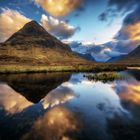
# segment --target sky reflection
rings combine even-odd
[[[10,87],[6,84],[2,84],[1,82],[0,87],[0,107],[2,111],[3,109],[9,113],[13,113],[12,114],[23,111],[26,108],[32,105],[33,103],[28,101],[26,98],[15,91]]]
[[[58,140],[73,140],[84,139],[91,140],[94,138],[97,140],[112,140],[112,135],[116,137],[121,138],[125,131],[133,131],[129,134],[131,134],[132,138],[134,133],[138,139],[138,134],[140,126],[140,82],[133,76],[125,71],[124,75],[130,75],[126,77],[129,79],[117,80],[113,81],[104,83],[100,81],[91,81],[84,77],[84,73],[72,74],[71,78],[65,82],[61,83],[58,87],[52,90],[44,97],[39,101],[37,103],[33,103],[26,98],[18,92],[14,91],[8,84],[0,83],[0,114],[5,119],[0,119],[0,130],[5,133],[4,138],[7,136],[8,131],[10,131],[10,134],[17,136],[15,132],[14,134],[15,129],[17,133],[22,133],[19,137],[25,140],[32,139],[32,140],[37,139],[45,140],[49,138],[49,140],[53,139]],[[116,129],[120,133],[116,135]],[[7,118],[7,113],[11,115]],[[122,130],[119,130],[121,126]]]

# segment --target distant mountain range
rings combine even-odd
[[[117,42],[111,42],[101,45],[89,44],[83,45],[82,43],[78,42],[74,42],[70,44],[72,50],[78,53],[79,53],[79,55],[89,60],[101,62],[107,62],[118,63],[135,64],[133,65],[138,64],[140,64],[140,46],[139,46],[131,52],[129,54],[125,53],[119,53],[119,50],[118,52],[114,50],[108,51],[109,47],[109,45],[111,50],[113,46],[116,46]],[[107,52],[106,50],[107,48]]]
[[[76,52],[80,54],[84,57],[89,60],[100,62],[105,62],[111,58],[109,55],[110,54],[106,54],[105,49],[109,47],[106,46],[111,46],[115,45],[115,42],[112,42],[112,45],[111,43],[109,44],[96,45],[93,43],[87,43],[72,41],[74,42],[69,43],[70,47],[71,47],[72,51]]]
[[[63,43],[53,36],[48,33],[44,28],[35,21],[32,21],[24,25],[24,27],[17,32],[13,34],[10,38],[3,43],[0,44],[0,64],[3,65],[17,64],[22,65],[67,65],[84,64],[88,62],[84,58],[73,52],[69,46]]]

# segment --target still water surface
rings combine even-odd
[[[0,75],[0,140],[73,140],[140,140],[140,75],[140,71],[134,71],[125,71],[120,74],[125,75],[126,79],[120,80],[108,81],[104,82],[100,81],[88,80],[84,75],[87,73],[60,73],[38,74],[20,74]]]

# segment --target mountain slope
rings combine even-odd
[[[68,65],[83,64],[87,63],[87,61],[77,55],[78,54],[73,53],[68,45],[64,44],[60,41],[51,35],[40,25],[35,21],[32,21],[24,25],[24,27],[17,32],[12,35],[8,40],[3,43],[0,44],[0,65],[27,65]]]
[[[125,56],[124,55],[122,56],[113,57],[106,62],[116,62],[122,60]]]
[[[137,47],[137,48],[132,51],[132,52],[125,56],[121,58],[118,62],[120,63],[133,64],[135,65],[140,64],[140,46]]]

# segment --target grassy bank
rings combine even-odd
[[[0,73],[27,73],[44,72],[92,72],[109,71],[117,71],[124,70],[127,68],[123,66],[108,65],[98,64],[94,65],[79,65],[73,66],[75,65],[67,66],[45,66],[40,65],[36,66],[32,65],[29,66],[25,65],[0,65]]]

